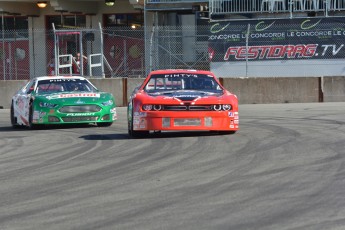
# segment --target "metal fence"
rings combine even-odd
[[[307,18],[303,19],[268,20],[263,20],[211,22],[206,25],[192,26],[158,26],[143,28],[102,28],[102,30],[70,30],[70,33],[62,34],[58,41],[54,38],[54,31],[39,30],[25,31],[4,31],[0,45],[0,80],[17,80],[28,79],[36,76],[51,75],[57,74],[55,49],[59,46],[58,60],[60,65],[68,65],[65,69],[61,68],[58,74],[69,75],[81,75],[81,65],[74,59],[77,53],[82,53],[86,58],[83,63],[83,75],[91,77],[144,77],[149,71],[157,69],[199,69],[216,71],[222,77],[295,76],[345,76],[345,43],[345,22],[343,18]],[[102,63],[104,68],[97,67],[96,63]],[[96,54],[102,54],[102,62]]]
[[[49,31],[37,29],[27,32],[24,37],[14,38],[19,31],[3,31],[3,37],[0,42],[0,62],[1,80],[15,80],[28,79],[35,76],[52,75],[80,75],[96,77],[144,77],[151,69],[176,68],[194,68],[209,69],[209,61],[207,57],[207,35],[196,34],[197,28],[161,27],[149,27],[145,32],[143,27],[133,29],[128,27],[114,27],[110,28],[102,28],[102,31],[86,29],[64,30]],[[84,57],[84,62],[78,62],[76,58],[78,53]],[[94,67],[95,63],[102,63],[103,69]],[[102,54],[102,61],[97,55]]]
[[[327,15],[335,11],[344,10],[345,8],[344,1],[340,0],[210,0],[209,5],[209,9],[211,14],[227,14],[250,13],[258,13],[271,12],[269,13],[277,12],[281,13],[294,12],[324,12],[324,15]]]

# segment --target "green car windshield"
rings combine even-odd
[[[158,92],[162,92],[176,90],[193,90],[202,91],[217,92],[222,91],[222,89],[213,77],[208,75],[202,74],[192,74],[176,73],[174,74],[160,74],[152,75],[150,79],[147,83],[144,90],[150,93]]]
[[[95,92],[99,91],[91,84],[86,80],[80,79],[76,79],[70,78],[72,79],[52,79],[42,80],[38,81],[36,89],[36,93],[41,94],[47,94],[61,92]]]

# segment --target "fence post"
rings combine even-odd
[[[250,25],[251,24],[248,24],[246,36],[246,77],[248,77],[248,49],[249,43],[248,45],[249,41]]]
[[[128,99],[127,97],[128,89],[127,85],[128,87],[128,81],[127,79],[129,78],[122,78],[123,92],[123,106],[127,106]]]
[[[323,89],[324,83],[324,77],[322,76],[320,77],[318,77],[318,82],[319,88],[318,86],[319,90],[318,88],[319,94],[319,102],[324,102],[324,94],[323,96],[324,87]]]

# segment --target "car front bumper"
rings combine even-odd
[[[163,130],[202,130],[233,131],[237,131],[239,128],[239,117],[237,111],[200,111],[196,112],[184,111],[173,112],[161,111],[150,111],[146,112],[134,112],[133,117],[133,130]]]
[[[36,109],[33,111],[33,115],[32,124],[63,124],[86,123],[110,122],[116,121],[117,117],[116,108],[104,108],[98,112],[89,112],[67,113],[62,113],[55,109]]]

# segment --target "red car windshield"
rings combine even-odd
[[[144,90],[147,92],[160,92],[176,90],[190,90],[205,91],[209,91],[213,92],[222,91],[222,89],[213,76],[202,74],[196,74],[176,73],[171,74],[161,74],[151,75],[150,79],[145,86]]]

